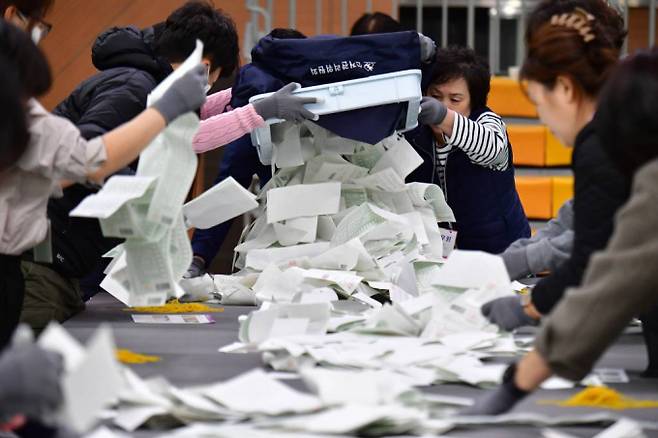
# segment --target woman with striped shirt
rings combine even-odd
[[[512,150],[503,120],[485,105],[490,88],[490,72],[487,64],[470,49],[457,47],[438,50],[430,84],[424,97],[419,121],[422,126],[407,135],[409,141],[425,159],[425,163],[409,176],[409,181],[437,183],[443,190],[448,203],[456,214],[457,248],[500,253],[516,240],[530,235],[529,225],[515,187]]]

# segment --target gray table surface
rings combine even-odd
[[[162,360],[157,363],[129,366],[142,377],[163,376],[173,384],[182,387],[224,381],[255,367],[264,367],[259,354],[226,354],[218,352],[218,348],[237,341],[238,317],[254,309],[247,307],[226,307],[224,313],[213,313],[216,324],[200,325],[154,325],[133,323],[129,312],[125,311],[122,304],[107,294],[99,294],[89,302],[86,311],[66,322],[65,327],[79,340],[86,341],[101,322],[108,323],[112,328],[118,348],[126,348],[140,353],[160,356]],[[638,330],[631,330],[620,338],[601,360],[599,367],[626,369],[631,380],[630,384],[610,385],[629,396],[654,400],[658,399],[658,379],[642,379],[639,374],[647,364],[642,337]],[[568,390],[538,391],[519,404],[513,412],[533,412],[554,415],[567,415],[592,413],[597,411],[587,408],[564,408],[537,404],[538,400],[567,398],[579,389]],[[446,436],[457,437],[507,438],[540,436],[539,430],[531,427],[516,427],[506,426],[468,429],[450,432]],[[436,385],[425,389],[429,392],[468,397],[477,397],[483,390],[462,385]],[[658,409],[640,409],[616,412],[628,417],[658,422]],[[565,432],[580,437],[593,437],[601,428],[588,426],[580,427],[559,428]],[[154,432],[140,431],[133,436],[156,436]],[[284,381],[299,389],[303,388],[301,381]],[[658,437],[658,431],[646,431],[647,437]]]

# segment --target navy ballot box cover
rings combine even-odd
[[[287,83],[296,82],[305,87],[350,80],[399,71],[430,67],[421,63],[419,35],[415,32],[404,32],[346,37],[322,36],[305,39],[278,39],[267,36],[261,39],[252,51],[252,63],[242,68],[234,85],[231,106],[235,108],[248,104],[249,98],[259,94],[276,91]],[[394,104],[321,116],[317,124],[343,137],[374,144],[391,135],[406,118],[406,104]]]

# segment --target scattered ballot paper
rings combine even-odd
[[[258,207],[256,196],[237,183],[231,176],[221,182],[191,201],[185,204],[183,209],[187,225],[193,227],[201,229],[207,229],[241,215]]]
[[[199,118],[191,111],[173,121],[141,152],[136,176],[112,176],[99,193],[88,197],[71,213],[75,216],[99,218],[104,236],[124,238],[126,242],[116,252],[101,286],[107,291],[128,306],[142,306],[163,305],[168,298],[180,298],[184,293],[178,282],[191,263],[192,252],[183,215],[183,204],[193,181],[197,166],[197,158],[192,148],[192,141],[199,125]],[[153,90],[148,99],[149,106],[158,101],[176,80],[200,64],[204,45],[197,40],[195,51],[176,70]],[[204,202],[212,201],[218,189],[214,189],[203,199],[195,203],[198,209],[192,208],[190,215],[205,225],[212,225],[210,214],[203,210]]]
[[[299,392],[271,377],[262,370],[256,369],[241,375],[229,381],[212,386],[203,391],[205,396],[236,412],[265,414],[270,415],[278,415],[288,413],[298,413],[315,411],[322,407],[320,400],[316,397]]]
[[[64,400],[57,416],[59,424],[64,425],[79,433],[85,432],[95,425],[102,410],[114,402],[122,388],[123,382],[120,372],[120,366],[115,357],[115,346],[110,328],[102,325],[92,336],[85,348],[67,333],[62,327],[55,323],[51,323],[39,338],[38,345],[43,348],[61,354],[64,359],[64,373],[61,384]]]

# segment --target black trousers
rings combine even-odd
[[[0,254],[0,351],[8,345],[12,338],[13,333],[18,324],[23,304],[25,286],[23,277],[20,266],[21,260],[20,256],[11,256]]]

